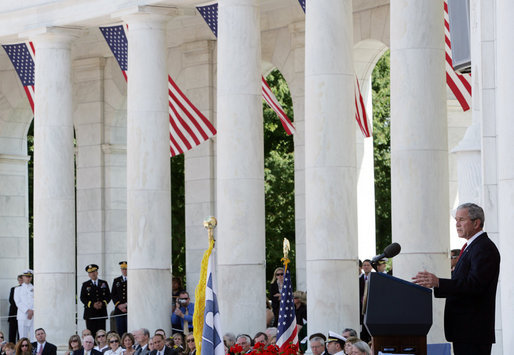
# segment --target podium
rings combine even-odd
[[[372,342],[375,353],[381,352],[385,353],[425,355],[427,351],[427,345],[426,336],[432,325],[432,290],[383,273],[371,273],[369,281],[365,316],[364,323],[372,337]]]

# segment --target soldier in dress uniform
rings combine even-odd
[[[101,329],[105,329],[107,314],[107,305],[111,299],[111,295],[108,284],[106,281],[98,279],[98,265],[90,264],[85,269],[88,274],[90,279],[82,284],[80,299],[84,306],[84,313],[83,318],[86,322],[86,327],[94,334]]]
[[[127,261],[122,261],[119,263],[122,275],[118,277],[113,280],[111,297],[115,307],[114,314],[115,316],[117,332],[121,335],[127,332]]]

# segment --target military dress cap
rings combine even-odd
[[[388,260],[387,258],[383,258],[381,259],[377,262],[379,265],[386,264]]]
[[[121,269],[127,269],[127,261],[120,261],[119,264]]]
[[[328,343],[333,342],[337,342],[343,347],[344,347],[346,340],[346,338],[339,334],[335,332],[331,331],[329,331],[327,340],[325,341]]]
[[[96,271],[99,269],[98,265],[94,264],[90,264],[85,267],[85,271],[89,273]]]
[[[21,275],[22,276],[33,276],[33,271],[31,269],[27,269],[23,271]]]
[[[315,333],[309,336],[309,341],[310,341],[314,338],[318,338],[316,337],[322,338],[325,342],[326,340],[326,336],[324,334],[320,333]]]

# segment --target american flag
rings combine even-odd
[[[32,42],[21,43],[8,45],[3,45],[3,47],[10,59],[22,83],[31,107],[33,114],[34,112],[34,79],[35,67],[34,63],[35,53],[35,49]]]
[[[446,81],[448,86],[462,107],[463,111],[469,110],[471,105],[472,99],[471,74],[460,74],[455,72],[453,68],[450,35],[450,29],[447,0],[444,0],[444,15],[445,37],[446,65]]]
[[[128,44],[127,37],[125,31],[125,27],[121,25],[114,26],[100,27],[100,30],[102,33],[114,56],[118,63],[126,80],[127,80],[128,60]]]
[[[223,338],[223,334],[221,330],[220,314],[219,311],[214,280],[214,258],[212,252],[208,259],[207,282],[205,293],[205,300],[204,323],[202,335],[201,352],[202,355],[224,355],[225,353]]]
[[[176,155],[180,154],[197,146],[216,134],[216,129],[212,124],[191,102],[175,83],[168,74],[169,112],[170,142],[170,153],[172,157]],[[118,26],[100,27],[100,29],[119,64],[125,78],[127,81],[128,65],[128,43],[124,25],[116,25]]]
[[[355,118],[358,125],[362,133],[366,138],[371,137],[371,131],[367,113],[366,112],[364,101],[361,92],[358,78],[355,76],[354,88],[355,102]],[[304,12],[306,11],[305,5],[307,0],[298,0]]]
[[[281,297],[278,321],[278,328],[276,345],[279,347],[280,351],[284,351],[287,346],[291,343],[298,344],[297,324],[296,320],[295,307],[293,299],[293,292],[292,290],[290,273],[286,266]]]
[[[262,75],[261,80],[261,84],[262,94],[265,101],[275,112],[278,115],[282,125],[288,135],[294,134],[295,130],[294,126],[283,109],[273,93],[270,88],[264,77]],[[208,25],[215,36],[217,37],[218,4],[217,2],[212,4],[203,6],[198,6],[197,9],[204,19]]]
[[[355,115],[356,120],[362,133],[366,137],[371,137],[371,133],[369,123],[368,125],[368,120],[364,101],[362,97],[358,78],[355,74],[355,81],[354,85],[355,93],[355,106],[356,110]]]

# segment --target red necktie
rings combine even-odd
[[[460,259],[460,258],[463,253],[463,252],[467,246],[467,241],[463,246],[460,252],[458,259]]]

